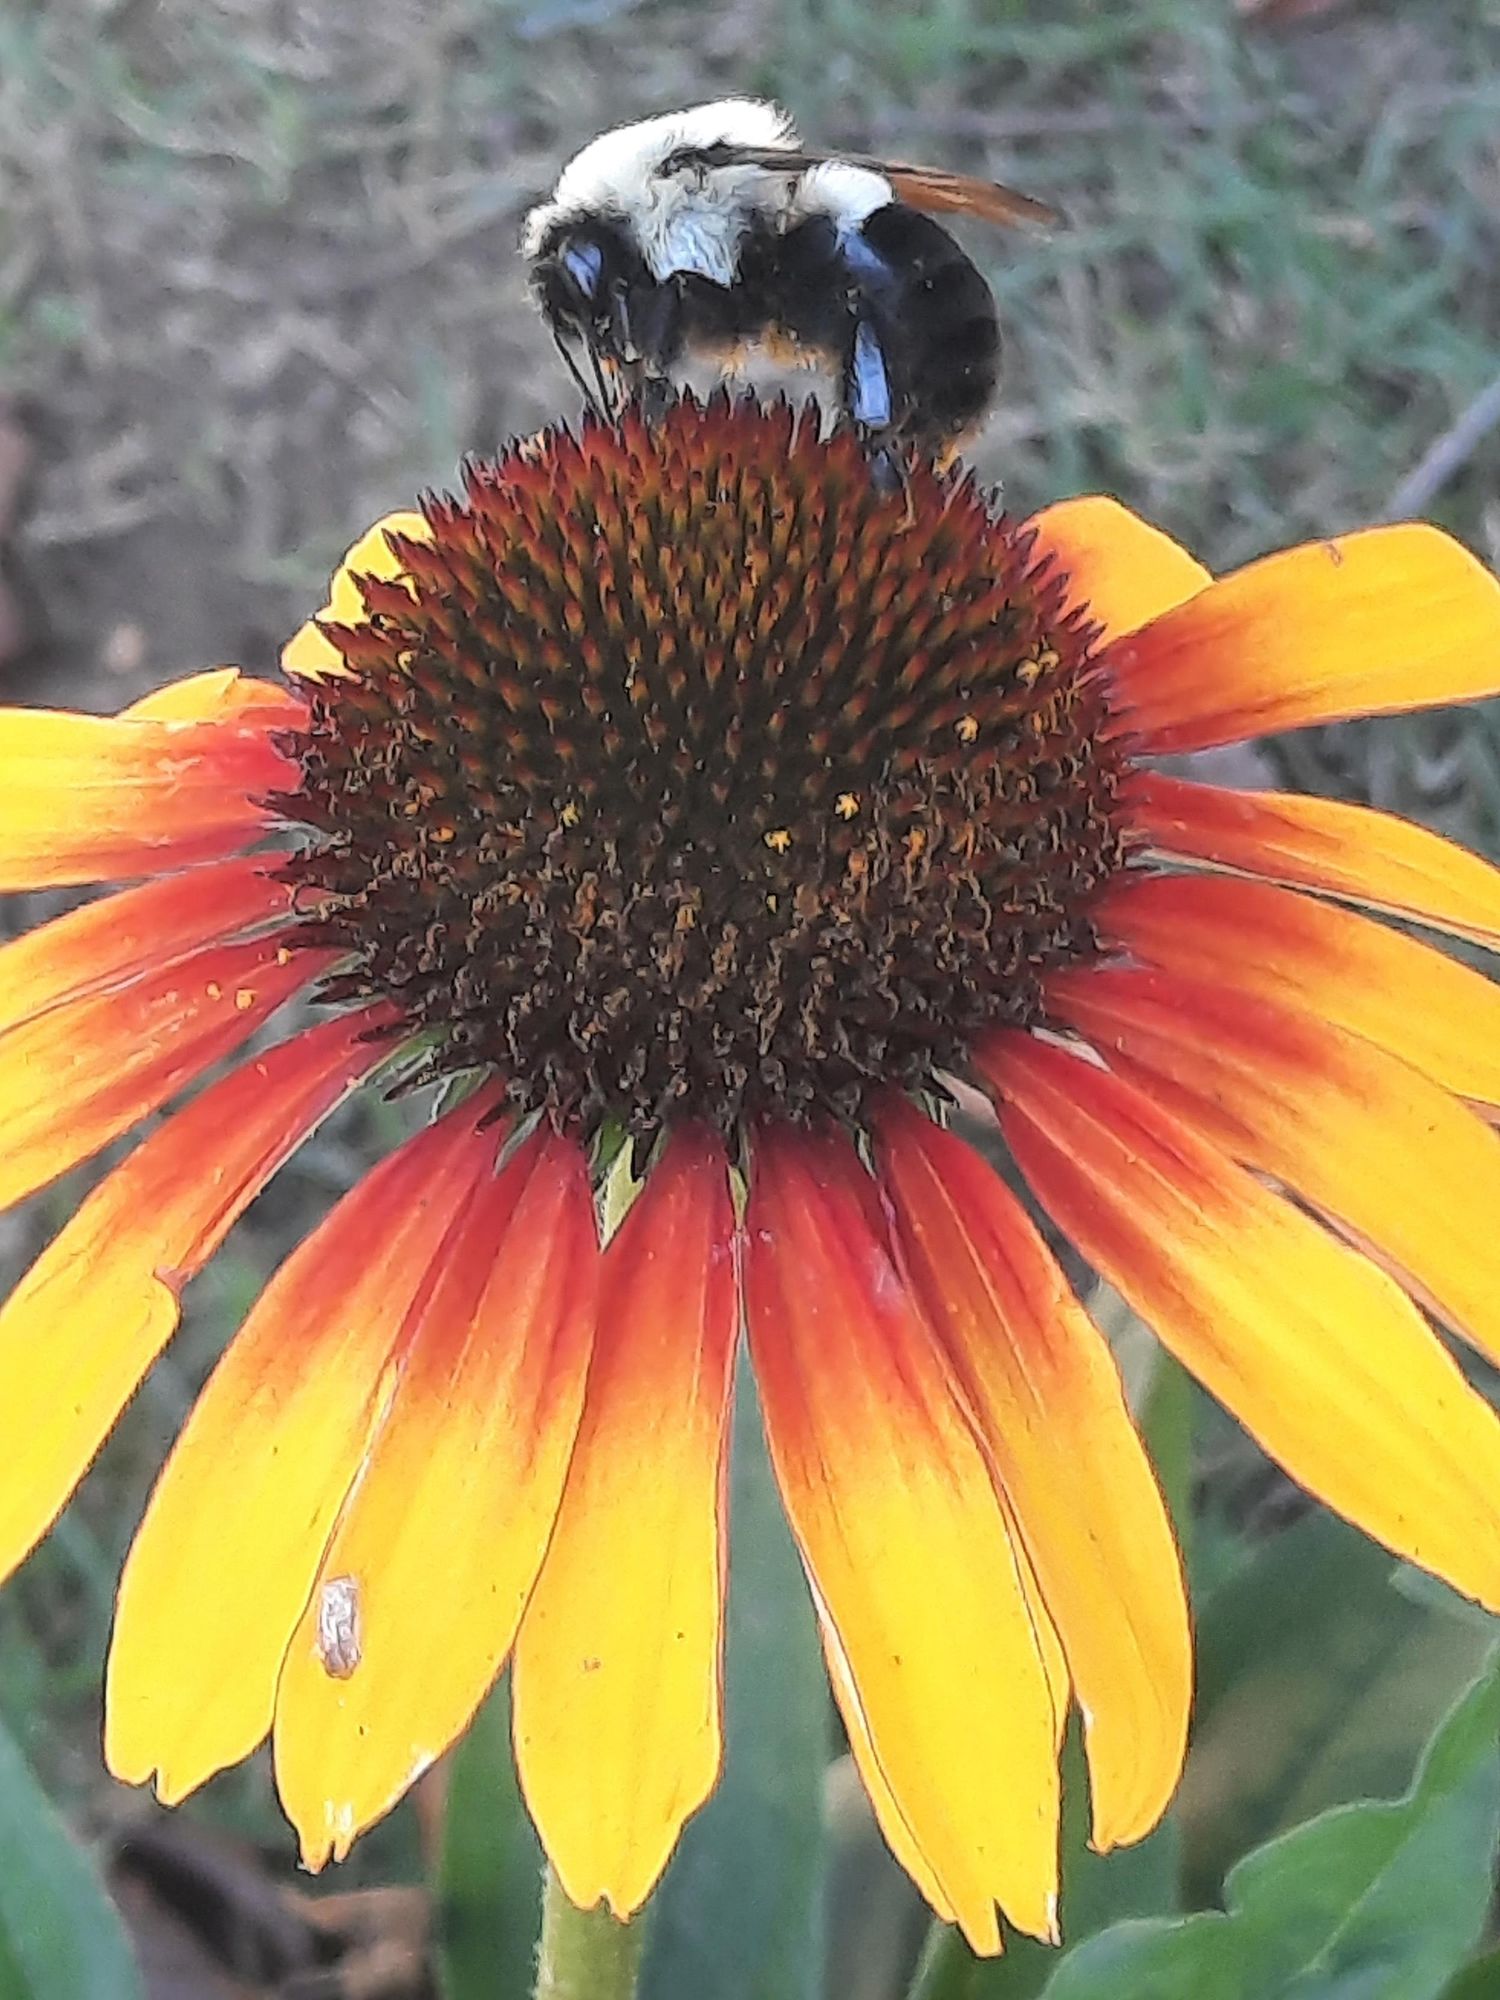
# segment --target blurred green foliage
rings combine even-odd
[[[1226,1912],[1120,1925],[1065,1956],[1045,1988],[1046,2000],[1313,2000],[1439,2000],[1485,1928],[1493,1890],[1493,1865],[1500,1825],[1500,1678],[1492,1667],[1464,1696],[1432,1742],[1408,1796],[1395,1803],[1366,1802],[1329,1811],[1242,1858],[1225,1878]]]
[[[126,1933],[87,1855],[73,1841],[8,1733],[0,1727],[0,2000],[145,2000]]]

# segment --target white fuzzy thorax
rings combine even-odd
[[[730,99],[660,116],[605,133],[582,149],[564,169],[551,198],[531,211],[524,224],[521,249],[528,258],[536,256],[546,235],[556,224],[598,217],[627,223],[648,268],[659,281],[677,272],[691,272],[727,287],[736,279],[740,244],[751,219],[783,205],[786,179],[761,168],[738,166],[663,174],[662,166],[675,152],[726,143],[757,147],[795,148],[796,137],[788,116],[768,101]]]

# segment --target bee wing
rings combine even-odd
[[[931,213],[966,213],[999,225],[1057,227],[1066,220],[1057,208],[1005,185],[947,171],[849,153],[739,146],[727,143],[704,149],[702,157],[707,165],[748,165],[796,176],[822,165],[841,163],[869,170],[888,180],[897,199],[914,208]]]
[[[967,213],[998,225],[1057,227],[1066,219],[1057,208],[1005,185],[936,169],[873,161],[868,164],[889,179],[898,198],[910,206],[931,213]]]

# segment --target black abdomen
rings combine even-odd
[[[938,433],[945,441],[977,424],[986,412],[999,380],[1001,339],[994,300],[986,280],[948,232],[929,217],[897,202],[874,211],[859,232],[865,243],[895,273],[888,322],[877,309],[877,330],[883,338],[894,382],[905,385],[912,402],[912,429],[919,434]]]
[[[889,433],[934,452],[943,448],[981,421],[999,380],[1001,338],[993,298],[985,279],[947,231],[923,213],[895,201],[876,210],[859,227],[840,232],[828,218],[815,217],[787,231],[780,241],[780,310],[789,331],[806,344],[828,353],[841,368],[846,405],[859,416],[861,395],[870,404],[868,335],[862,352],[855,338],[861,322],[873,334],[891,390]]]

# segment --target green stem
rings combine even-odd
[[[644,1939],[644,1922],[628,1924],[618,1921],[602,1905],[587,1911],[578,1910],[569,1900],[550,1864],[544,1878],[542,1924],[535,2000],[631,2000],[635,1993]]]

